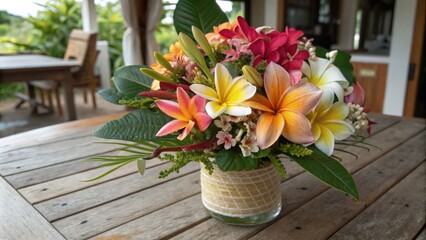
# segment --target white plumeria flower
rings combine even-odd
[[[258,152],[259,150],[259,146],[257,145],[257,141],[255,136],[253,135],[249,135],[247,134],[243,139],[241,142],[241,144],[239,146],[241,150],[244,157],[248,157],[249,156],[254,152]]]
[[[333,153],[335,142],[335,140],[343,140],[347,138],[355,132],[355,131],[352,125],[345,121],[349,113],[349,107],[345,103],[341,102],[337,102],[333,103],[334,96],[330,95],[325,96],[327,97],[322,97],[319,103],[315,109],[307,115],[307,116],[311,123],[311,129],[315,139],[314,143],[317,148],[329,156]]]
[[[233,138],[231,134],[227,133],[228,132],[219,131],[216,135],[217,140],[218,138],[217,144],[219,145],[224,144],[224,148],[227,150],[236,145],[237,141]]]
[[[302,73],[307,77],[302,79],[313,84],[314,84],[320,88],[323,92],[322,97],[326,98],[328,99],[330,95],[334,97],[334,93],[336,95],[339,101],[343,101],[344,95],[344,88],[347,88],[349,86],[349,82],[345,78],[341,72],[336,66],[332,64],[334,59],[329,60],[322,58],[316,57],[315,60],[308,58],[309,64],[304,61],[301,69]]]
[[[214,77],[215,89],[202,84],[191,84],[190,89],[197,95],[201,96],[209,101],[206,106],[206,111],[209,116],[214,119],[223,113],[233,116],[245,116],[251,114],[251,108],[243,103],[252,97],[256,92],[257,88],[247,81],[244,77],[240,76],[233,79],[226,67],[219,63],[215,66],[215,75]]]

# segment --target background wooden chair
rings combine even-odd
[[[96,109],[96,86],[97,84],[94,72],[94,68],[99,51],[96,50],[96,38],[97,34],[94,32],[87,32],[77,29],[73,29],[69,36],[66,52],[64,58],[66,60],[76,60],[81,61],[82,65],[73,69],[74,87],[82,87],[84,102],[87,103],[87,90],[89,89],[92,99],[94,109]],[[61,83],[59,81],[51,80],[40,80],[36,81],[32,81],[29,83],[39,90],[42,104],[45,104],[45,98],[46,96],[50,108],[53,109],[52,93],[54,93],[56,102],[58,114],[62,114],[62,110],[60,98],[60,91],[59,93]]]

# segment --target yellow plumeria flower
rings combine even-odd
[[[333,95],[326,95],[325,97],[321,97],[321,99],[319,103],[315,109],[306,116],[310,119],[311,125],[311,129],[315,139],[314,143],[317,148],[329,156],[333,153],[335,142],[335,140],[343,140],[350,136],[350,135],[354,134],[354,130],[353,126],[346,122],[345,120],[349,113],[349,108],[345,103],[341,102],[337,102],[333,103],[334,97]]]
[[[344,88],[348,88],[349,83],[338,68],[332,64],[334,59],[335,58],[330,59],[330,60],[322,58],[316,57],[315,60],[309,58],[309,64],[304,61],[301,69],[302,73],[307,77],[302,79],[319,87],[323,92],[322,97],[324,98],[336,95],[339,101],[343,101],[344,95]]]
[[[244,77],[240,76],[233,79],[226,68],[222,64],[218,63],[215,68],[215,75],[214,77],[215,89],[214,89],[202,84],[194,84],[190,86],[191,90],[198,95],[210,101],[206,105],[206,111],[208,115],[214,119],[223,113],[233,116],[243,116],[251,114],[251,108],[243,103],[246,100],[251,98],[256,92],[256,87],[249,83]]]

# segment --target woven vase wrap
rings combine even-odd
[[[219,169],[215,168],[211,176],[208,172],[202,165],[201,170],[201,178],[202,200],[205,207],[211,211],[223,215],[233,217],[246,217],[269,212],[278,209],[281,203],[281,196],[279,187],[281,178],[271,163],[269,166],[262,168],[249,171],[232,171],[224,172]]]

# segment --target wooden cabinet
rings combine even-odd
[[[352,62],[354,69],[354,75],[363,87],[365,91],[366,97],[365,107],[371,109],[372,112],[382,113],[383,109],[385,90],[386,86],[387,72],[388,65],[380,63],[372,63]]]

